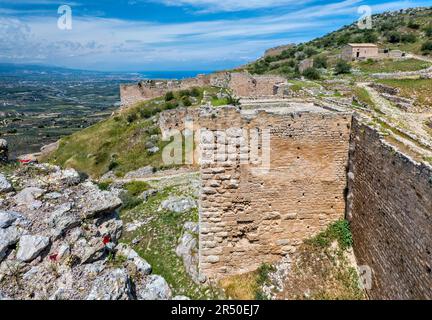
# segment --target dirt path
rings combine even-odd
[[[368,86],[369,83],[358,83],[357,85],[367,91],[378,110],[382,112],[384,115],[375,114],[387,123],[390,123],[395,128],[402,128],[418,139],[411,139],[403,135],[395,135],[394,138],[406,145],[415,152],[428,156],[432,156],[432,150],[426,145],[432,145],[432,141],[430,133],[425,129],[425,123],[432,115],[432,113],[408,113],[398,108],[380,95],[378,91]],[[422,140],[423,143],[417,143],[412,140]]]
[[[422,56],[409,53],[408,55],[407,53],[407,58],[411,58],[423,61],[432,63],[432,57]]]

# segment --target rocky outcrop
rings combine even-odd
[[[8,144],[6,140],[2,139],[0,139],[0,164],[9,162],[8,161]]]
[[[160,210],[166,210],[178,213],[189,211],[189,210],[197,208],[197,204],[196,200],[195,200],[190,197],[177,197],[173,196],[163,201],[161,204]]]
[[[0,173],[0,194],[3,193],[8,192],[13,190],[13,188],[10,182],[8,181],[4,175]]]
[[[0,298],[21,299],[80,300],[95,300],[170,299],[172,295],[170,287],[162,277],[152,274],[152,267],[132,249],[126,245],[117,243],[122,233],[124,223],[120,220],[117,210],[123,203],[114,193],[100,190],[92,181],[83,181],[80,175],[74,170],[62,170],[58,167],[44,164],[32,164],[18,169],[8,177],[20,191],[16,192],[7,186],[8,193],[0,193]]]

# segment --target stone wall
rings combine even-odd
[[[368,293],[371,298],[378,299],[432,299],[432,167],[415,162],[386,143],[374,129],[360,123],[354,117],[350,151],[350,170],[349,177],[348,216],[351,221],[355,254],[359,265],[366,265],[373,269],[372,286]]]
[[[298,110],[284,114],[273,114],[262,111],[257,114],[245,116],[232,108],[221,108],[217,116],[201,117],[200,127],[215,133],[216,141],[207,140],[206,135],[202,135],[200,147],[203,151],[203,160],[201,164],[202,190],[200,202],[200,269],[205,275],[216,278],[254,270],[265,262],[275,262],[288,253],[293,252],[302,241],[322,231],[332,222],[345,216],[345,200],[346,176],[351,118],[351,114],[328,111],[317,107],[314,111],[304,111]],[[215,152],[215,147],[223,148],[227,145],[232,145],[232,139],[246,140],[246,132],[234,128],[253,130],[257,128],[261,130],[270,129],[270,171],[262,172],[260,164],[241,163],[240,159],[250,160],[250,153],[241,142],[232,151],[236,158],[229,159],[216,155],[217,163],[209,163],[205,161],[209,155]],[[218,131],[230,128],[225,136]],[[261,142],[260,149],[265,150],[266,146]]]
[[[278,89],[286,83],[286,79],[282,77],[276,76],[253,76],[247,73],[232,73],[231,78],[229,83],[229,87],[237,97],[259,97],[282,96],[284,91]]]
[[[136,84],[131,84],[121,85],[120,88],[121,105],[124,109],[139,102],[148,100],[165,95],[166,92],[190,89],[194,87],[212,86],[223,87],[228,87],[229,75],[226,71],[209,75],[199,75],[194,78],[189,78],[181,80],[144,80]]]
[[[162,96],[167,92],[188,89],[195,87],[211,86],[231,89],[236,96],[241,97],[258,97],[283,96],[286,89],[286,78],[275,76],[253,76],[244,72],[233,73],[225,72],[221,72],[208,75],[200,75],[195,78],[191,78],[182,80],[148,80],[142,81],[137,84],[120,85],[121,106],[125,108],[129,107],[139,102],[148,100]]]

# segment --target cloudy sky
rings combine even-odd
[[[399,1],[361,0],[330,1],[304,0],[76,0],[72,1],[34,0],[0,0],[0,62],[45,64],[82,69],[117,71],[186,70],[213,70],[233,67],[253,60],[262,55],[265,49],[283,44],[304,42],[334,30],[359,18],[358,8],[363,5],[369,5],[374,13],[416,6],[432,6],[432,0],[403,0]],[[57,26],[60,15],[57,11],[61,5],[69,5],[72,11],[72,30],[65,30]]]

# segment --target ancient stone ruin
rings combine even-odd
[[[258,102],[251,106],[242,105],[241,109],[233,107],[225,107],[214,110],[196,109],[173,110],[162,113],[159,122],[164,135],[168,136],[171,129],[184,130],[184,119],[193,120],[193,128],[201,133],[198,146],[202,155],[199,164],[201,174],[199,271],[212,279],[254,270],[263,262],[275,263],[293,251],[305,240],[325,229],[330,223],[345,217],[351,222],[356,258],[359,266],[367,266],[372,272],[372,285],[367,294],[372,298],[413,299],[432,298],[431,256],[432,228],[430,217],[432,210],[432,168],[425,163],[418,163],[386,142],[378,131],[355,113],[313,103],[284,101],[279,104]],[[269,149],[269,166],[263,166],[263,159],[255,159],[255,154],[243,144],[249,139],[258,139],[258,154]],[[261,139],[265,130],[269,136],[270,144]],[[232,150],[226,154],[220,150]]]

